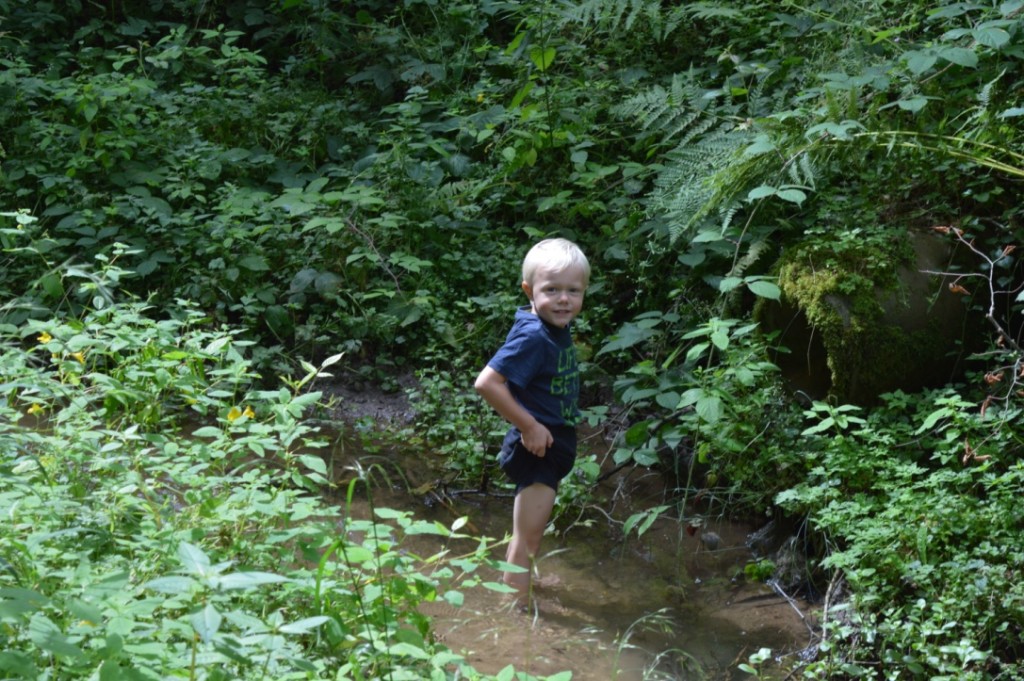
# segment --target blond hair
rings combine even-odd
[[[540,241],[532,247],[525,257],[522,266],[522,282],[532,285],[534,276],[538,268],[542,266],[549,268],[554,272],[561,272],[568,269],[577,268],[582,271],[585,285],[589,283],[591,270],[589,262],[580,248],[573,242],[563,238],[551,238]]]

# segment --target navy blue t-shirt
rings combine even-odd
[[[541,423],[548,426],[575,426],[579,420],[579,372],[576,353],[569,327],[561,328],[548,324],[531,312],[528,305],[517,310],[514,323],[503,345],[488,363],[490,367],[506,378],[513,395],[522,406]]]

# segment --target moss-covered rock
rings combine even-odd
[[[764,330],[779,332],[779,344],[788,350],[775,358],[792,385],[817,400],[830,395],[841,401],[868,405],[881,394],[898,388],[908,390],[947,382],[958,368],[966,311],[963,301],[950,294],[942,276],[933,273],[948,271],[949,252],[945,243],[927,234],[914,231],[898,231],[881,238],[832,242],[817,238],[787,251],[776,265],[783,296],[779,302],[764,301],[756,314]]]

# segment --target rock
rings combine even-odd
[[[915,391],[927,386],[945,384],[962,372],[962,361],[968,350],[959,345],[971,320],[965,299],[949,293],[947,277],[934,274],[950,271],[953,255],[949,243],[936,234],[908,230],[903,241],[877,245],[846,245],[837,253],[817,242],[798,246],[785,253],[777,265],[783,297],[778,301],[760,300],[754,313],[765,333],[779,332],[778,344],[790,350],[773,357],[792,388],[818,401],[831,396],[842,402],[870,405],[883,393],[898,389]]]

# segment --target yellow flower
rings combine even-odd
[[[40,344],[47,344],[52,340],[52,336],[48,333],[44,331],[36,338]]]
[[[70,356],[78,361],[79,363],[84,364],[85,362],[85,353],[81,351],[79,352],[71,353]]]
[[[233,422],[241,417],[252,418],[256,415],[250,406],[246,406],[244,410],[241,410],[237,407],[232,407],[227,415],[227,419],[231,422]]]
[[[476,100],[478,103],[482,103],[484,101],[485,97],[484,93],[481,92],[477,94]]]
[[[39,414],[44,412],[44,408],[37,403],[31,405],[27,411],[29,415],[34,415]]]

